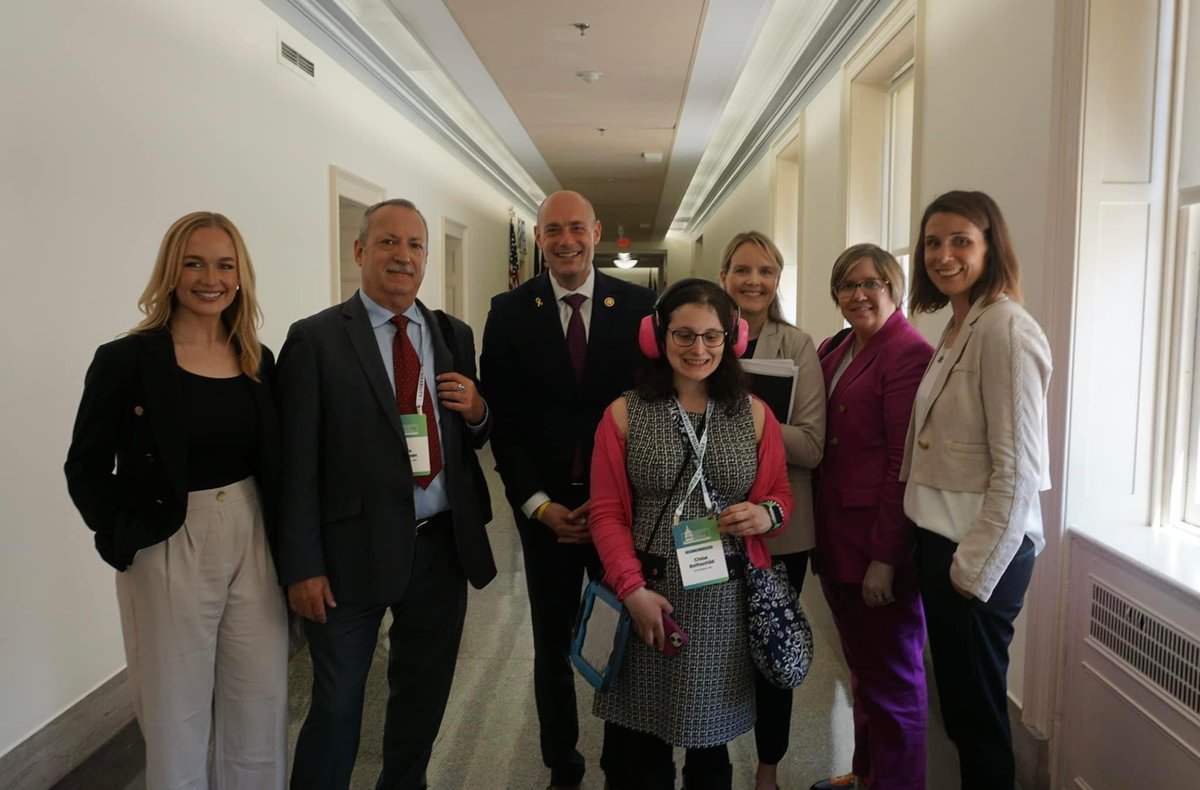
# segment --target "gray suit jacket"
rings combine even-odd
[[[346,301],[293,324],[279,359],[276,393],[281,413],[282,461],[279,542],[280,582],[287,584],[320,575],[328,576],[337,602],[381,604],[401,599],[409,581],[415,538],[415,512],[411,467],[395,399],[366,310],[357,293]],[[484,586],[496,573],[486,531],[479,477],[473,473],[473,447],[485,443],[491,425],[476,437],[468,430],[461,415],[438,404],[443,467],[451,507],[457,550],[466,576],[476,588]],[[451,317],[457,350],[451,351],[432,312],[418,302],[433,337],[436,374],[452,371],[455,358],[465,367],[458,372],[475,379],[472,331],[467,325]]]
[[[815,545],[815,531],[811,471],[821,461],[825,440],[826,412],[826,395],[821,367],[811,337],[792,325],[768,321],[760,334],[753,359],[785,359],[793,361],[799,370],[791,420],[781,426],[788,467],[789,482],[794,502],[792,514],[786,530],[766,542],[773,555],[780,555],[809,550]]]

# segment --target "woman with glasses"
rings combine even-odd
[[[911,310],[931,313],[949,304],[952,314],[919,388],[907,435],[902,475],[907,481],[904,510],[918,526],[920,583],[942,713],[949,736],[958,748],[962,787],[1012,789],[1015,771],[1007,704],[1008,648],[1032,573],[1035,555],[1044,546],[1039,491],[1049,488],[1046,403],[1052,360],[1045,334],[1021,304],[1019,266],[1003,216],[994,201],[984,193],[955,191],[937,197],[924,212],[917,240]]]
[[[830,293],[851,331],[841,339],[829,338],[819,351],[828,397],[826,441],[816,494],[817,537],[812,563],[832,612],[852,678],[855,742],[851,773],[816,782],[813,789],[863,787],[879,790],[922,790],[925,786],[927,699],[922,651],[925,633],[914,555],[916,530],[903,512],[904,486],[900,479],[906,430],[921,377],[933,350],[897,308],[904,293],[904,273],[893,256],[873,244],[858,244],[843,252],[832,267]]]
[[[755,719],[754,680],[746,623],[745,556],[759,568],[771,564],[762,536],[782,528],[791,512],[791,498],[778,423],[761,401],[750,398],[737,357],[746,343],[746,328],[732,299],[713,282],[689,278],[667,289],[643,324],[641,346],[648,359],[637,387],[610,405],[599,427],[592,467],[591,532],[605,569],[605,579],[630,612],[636,635],[628,644],[614,687],[596,694],[594,712],[606,722],[602,766],[610,790],[674,790],[673,746],[685,748],[684,783],[691,790],[728,790],[733,782],[726,743],[751,729]],[[667,638],[677,625],[689,641]]]
[[[177,220],[163,238],[152,274],[138,304],[146,316],[128,335],[100,346],[88,371],[65,468],[70,496],[94,534],[97,553],[116,570],[116,587],[134,710],[146,745],[146,786],[150,789],[207,787],[279,790],[286,784],[287,684],[287,613],[271,550],[278,457],[277,417],[270,389],[274,362],[270,351],[259,344],[255,326],[260,319],[253,266],[239,231],[224,215],[196,211]]]
[[[815,540],[811,471],[821,461],[825,432],[825,387],[813,341],[810,336],[784,319],[777,290],[784,265],[782,255],[770,238],[755,230],[737,234],[724,250],[720,271],[720,283],[735,301],[750,330],[746,358],[785,360],[797,366],[797,378],[790,418],[781,427],[794,506],[788,528],[770,543],[771,554],[785,564],[789,579],[798,594],[803,588],[809,556]],[[777,766],[786,753],[790,736],[792,690],[778,688],[756,673],[756,697],[758,713],[754,732],[759,762],[755,781],[759,790],[775,789]]]

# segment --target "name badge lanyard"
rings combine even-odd
[[[703,476],[703,460],[708,441],[708,427],[711,423],[711,419],[714,407],[714,401],[710,398],[707,403],[705,414],[705,427],[703,436],[698,437],[682,405],[676,400],[681,425],[684,433],[692,447],[696,465],[696,470],[689,483],[688,488],[675,511],[674,520],[676,524],[680,522],[686,502],[696,487],[700,486],[707,512],[712,513],[714,509],[713,501]]]

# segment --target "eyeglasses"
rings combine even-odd
[[[853,294],[855,290],[861,287],[866,293],[873,293],[878,291],[890,282],[882,279],[870,278],[859,281],[844,281],[838,285],[836,290],[839,296],[843,298],[849,297]]]
[[[704,346],[710,348],[716,348],[722,346],[726,340],[726,332],[712,330],[699,334],[687,329],[676,329],[668,332],[675,345],[681,348],[689,348],[693,346],[697,338],[702,338]]]

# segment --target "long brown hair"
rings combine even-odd
[[[979,229],[988,246],[983,273],[968,295],[973,304],[982,297],[991,302],[1004,294],[1018,302],[1022,302],[1019,265],[1007,226],[999,207],[991,197],[980,191],[952,191],[939,196],[927,207],[921,220],[919,234],[913,245],[912,288],[909,303],[911,312],[934,312],[947,304],[950,299],[936,287],[928,275],[924,257],[926,225],[931,216],[938,213],[956,214],[969,221]]]
[[[231,237],[235,250],[239,287],[230,306],[223,311],[221,319],[237,352],[241,371],[256,381],[262,356],[256,328],[261,322],[261,313],[255,295],[255,274],[244,240],[235,225],[223,215],[215,212],[192,212],[175,221],[164,235],[150,278],[138,302],[138,307],[146,317],[130,331],[137,333],[169,328],[176,301],[174,290],[179,278],[184,252],[192,233],[201,228],[216,228],[224,231]]]

